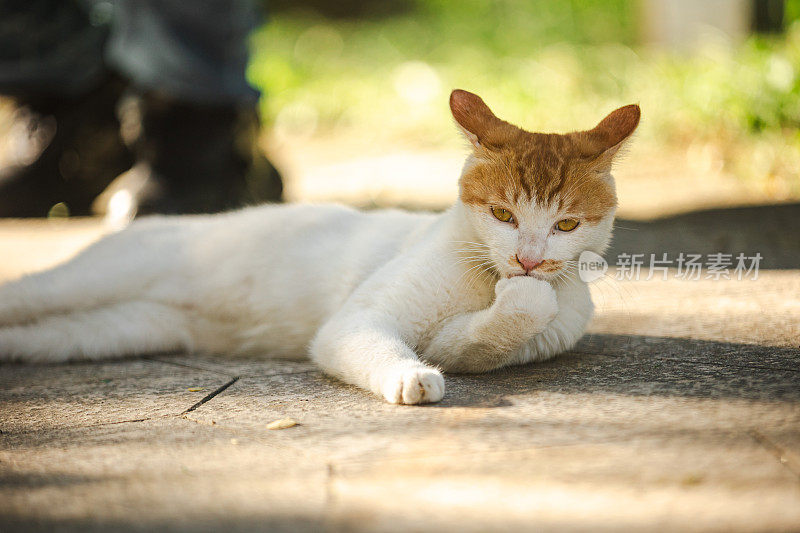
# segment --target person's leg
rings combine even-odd
[[[131,166],[131,157],[119,138],[115,106],[124,86],[121,81],[112,79],[103,64],[103,51],[107,33],[96,13],[72,0],[6,0],[0,3],[0,94],[11,99],[10,126],[3,134],[0,167],[0,217],[46,216],[54,204],[63,202],[72,214],[89,214],[91,202],[115,176]]]
[[[108,29],[101,24],[92,25],[90,12],[73,0],[3,0],[0,4],[0,94],[20,97],[79,97],[98,85],[104,76],[103,51]]]
[[[260,20],[256,4],[246,0],[198,0],[191,2],[176,0],[120,0],[117,4],[106,56],[109,64],[131,81],[134,92],[121,109],[124,135],[136,153],[137,163],[133,170],[120,177],[98,201],[97,210],[114,213],[115,206],[142,212],[186,213],[213,212],[241,205],[246,202],[280,199],[282,186],[278,173],[255,147],[257,132],[256,106],[258,94],[246,81],[245,72],[248,59],[248,37]],[[114,196],[126,198],[123,202],[113,201]]]
[[[228,105],[252,104],[257,100],[258,92],[247,84],[245,75],[248,59],[248,37],[261,20],[257,4],[250,0],[119,0],[116,4],[106,55],[109,65],[129,79],[140,90],[157,92],[179,101],[195,104]]]

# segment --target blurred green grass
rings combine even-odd
[[[644,119],[639,136],[646,142],[680,148],[701,143],[712,148],[733,175],[797,194],[800,186],[800,21],[790,22],[783,36],[755,36],[735,45],[714,33],[692,52],[668,52],[638,45],[637,4],[631,0],[597,0],[552,2],[544,0],[463,1],[417,0],[407,12],[383,18],[328,19],[307,11],[280,11],[254,37],[249,80],[264,91],[261,110],[267,125],[296,136],[317,135],[362,136],[381,142],[401,142],[420,147],[448,146],[460,142],[454,134],[446,102],[450,89],[458,87],[479,93],[499,115],[532,130],[561,131],[590,126],[615,107],[636,101],[642,106]],[[800,17],[800,0],[789,0],[787,17]]]

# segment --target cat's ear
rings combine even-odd
[[[594,129],[579,133],[581,144],[581,151],[587,156],[598,159],[598,162],[610,164],[614,156],[635,131],[639,123],[641,115],[640,107],[634,103],[617,109],[610,113]]]
[[[452,114],[464,135],[472,144],[476,150],[497,150],[504,144],[512,139],[520,130],[514,126],[496,117],[490,109],[479,96],[464,90],[456,89],[450,94],[450,106]]]

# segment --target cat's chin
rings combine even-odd
[[[521,272],[517,272],[513,273],[509,273],[504,276],[509,279],[516,277],[528,277],[539,280],[544,281],[550,281],[554,277],[551,275],[544,275],[539,273],[533,272],[527,273]]]

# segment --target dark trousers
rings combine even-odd
[[[76,96],[89,90],[112,70],[143,90],[156,90],[183,102],[218,104],[236,104],[254,101],[259,94],[246,83],[245,73],[248,56],[248,35],[261,21],[258,5],[250,0],[1,0],[0,5],[0,95]]]

